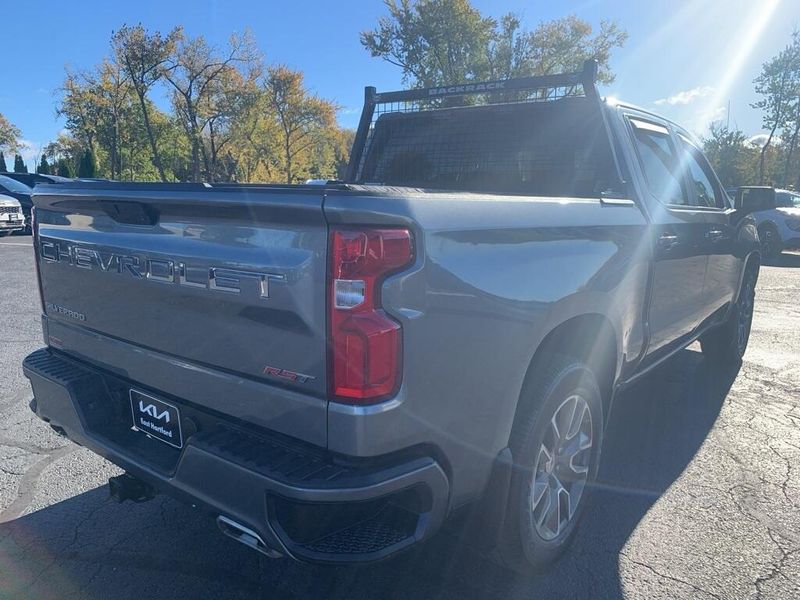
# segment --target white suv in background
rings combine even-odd
[[[773,258],[779,255],[784,249],[800,247],[800,193],[788,190],[776,189],[776,203],[775,208],[753,213],[758,225],[759,237],[761,241],[762,253],[763,258]]]
[[[20,203],[13,197],[6,195],[0,194],[0,237],[6,236],[15,231],[20,231],[24,228],[25,224],[24,218]]]

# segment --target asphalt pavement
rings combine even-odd
[[[607,434],[598,488],[570,552],[545,574],[516,576],[484,559],[461,540],[463,532],[453,526],[422,547],[390,561],[358,568],[308,566],[264,557],[219,534],[211,520],[189,507],[162,496],[143,504],[111,502],[105,484],[118,470],[106,461],[56,435],[27,409],[32,394],[20,366],[25,355],[41,346],[40,308],[29,236],[0,239],[0,599],[255,598],[627,598],[800,598],[800,254],[784,255],[776,265],[761,268],[753,334],[743,367],[727,371],[712,367],[693,345],[624,394],[616,403]]]

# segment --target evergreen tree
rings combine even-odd
[[[50,166],[47,160],[46,155],[42,154],[40,163],[37,169],[37,173],[42,174],[50,174]]]
[[[22,158],[19,154],[16,154],[14,161],[14,173],[27,173],[28,171],[27,167],[24,162]]]
[[[7,166],[6,164],[4,155],[2,151],[0,151],[0,172],[7,172]]]
[[[94,178],[96,175],[96,170],[94,157],[92,152],[87,148],[81,156],[78,168],[78,178]]]
[[[66,160],[60,159],[57,164],[56,171],[56,175],[63,177],[71,178],[72,176],[71,170]]]

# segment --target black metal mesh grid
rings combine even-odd
[[[389,181],[378,181],[365,170],[371,154],[377,123],[388,119],[388,115],[416,113],[482,106],[553,102],[566,98],[586,97],[582,82],[566,85],[533,87],[528,89],[517,89],[496,91],[478,94],[468,91],[461,95],[449,95],[437,97],[435,90],[426,98],[383,101],[378,100],[374,105],[374,110],[358,165],[356,180],[360,182],[368,182],[393,183]],[[456,157],[440,155],[440,159],[453,161]],[[444,91],[457,89],[465,86],[454,86],[450,88],[438,88]],[[415,184],[395,181],[399,185],[413,185]],[[458,132],[450,131],[448,133],[458,138]],[[456,142],[465,140],[452,139]]]
[[[610,185],[611,153],[597,103],[585,98],[581,84],[556,88],[506,91],[469,97],[461,96],[376,103],[366,145],[358,171],[358,182],[430,188],[521,194],[595,197]]]

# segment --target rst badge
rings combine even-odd
[[[177,448],[182,448],[182,435],[179,412],[178,408],[159,399],[137,390],[130,389],[130,398],[133,420],[133,429],[139,431]]]

